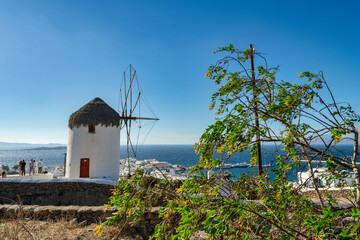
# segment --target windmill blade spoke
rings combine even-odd
[[[139,91],[138,97],[133,108],[132,109],[130,114],[131,116],[133,112],[134,112],[137,105],[140,99],[141,94]]]
[[[134,148],[132,143],[131,139],[130,135],[131,137],[131,122],[130,120],[129,125],[128,123],[126,130],[127,128],[127,140],[128,146],[129,144],[131,148],[135,158],[136,156],[136,152]],[[129,156],[129,153],[128,154]]]
[[[136,74],[136,70],[133,68],[131,64],[130,65],[130,72],[131,78],[130,78],[131,80],[131,82],[134,78]],[[134,72],[131,76],[131,70],[134,70]]]
[[[137,125],[140,129],[141,128],[140,124],[134,119],[134,121]]]
[[[120,119],[120,131],[125,127],[126,123],[125,124],[126,120],[122,119]]]
[[[126,72],[124,72],[124,93],[126,93],[126,88],[127,90],[126,85]],[[125,110],[126,112],[126,96],[125,94],[124,101],[124,106],[122,110],[123,110],[123,114]]]
[[[130,116],[132,117],[122,116],[124,117],[120,117],[123,119],[130,120],[154,120],[156,121],[161,119],[158,118],[154,118],[140,117],[134,117]]]
[[[129,123],[126,121],[126,125],[127,139],[128,137],[127,141],[130,137],[130,134],[131,130],[129,124],[130,122],[131,124],[131,120]]]
[[[130,142],[129,140],[131,148],[135,158],[136,156],[136,152],[133,146],[131,139],[130,138]]]
[[[131,88],[132,90],[133,77],[130,81],[130,82],[129,86],[127,90],[128,90],[125,96],[125,104],[123,105],[127,106],[126,103],[127,105],[128,98]],[[125,90],[126,92],[126,89]]]
[[[141,127],[135,120],[136,125],[137,123],[139,127],[138,129],[138,133],[136,141],[136,151],[138,151],[139,141],[140,137],[140,133]]]
[[[120,97],[121,109],[124,110],[124,107],[122,95],[122,91],[120,88]]]

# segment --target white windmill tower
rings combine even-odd
[[[96,178],[109,178],[118,179],[119,175],[120,143],[120,115],[100,98],[95,98],[70,116],[69,123],[69,132],[67,152],[66,169],[65,178],[71,178],[87,177]]]

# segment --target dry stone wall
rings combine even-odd
[[[104,184],[77,182],[55,182],[33,183],[5,182],[0,182],[0,219],[16,219],[21,218],[43,220],[66,220],[83,225],[83,224],[100,223],[115,213],[115,209],[111,208],[105,211],[103,205],[107,203],[114,186]],[[133,227],[136,233],[141,235],[143,239],[148,239],[150,235],[154,232],[155,227],[159,221],[158,214],[158,209],[156,207],[144,213],[143,218],[137,223]]]
[[[0,204],[18,204],[20,203],[24,205],[39,205],[46,206],[44,205],[63,206],[73,205],[84,206],[102,206],[107,203],[109,198],[111,195],[111,190],[114,186],[104,184],[77,182],[52,182],[34,183],[12,182],[0,182]]]
[[[109,208],[105,212],[104,207],[100,206],[48,206],[4,204],[0,206],[0,219],[25,219],[29,220],[31,219],[51,221],[64,220],[71,222],[71,224],[78,224],[82,226],[94,223],[100,223],[117,211],[113,208]],[[132,227],[132,231],[140,235],[144,239],[149,239],[149,237],[154,231],[155,227],[159,222],[158,214],[159,208],[156,207],[144,213],[143,218]]]
[[[14,219],[21,218],[41,220],[76,220],[77,222],[81,222],[86,221],[87,224],[100,222],[110,215],[116,210],[110,209],[104,212],[104,207],[98,206],[92,207],[94,206],[49,206],[27,205],[16,205],[4,204],[0,206],[0,219]]]

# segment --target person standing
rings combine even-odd
[[[38,167],[36,161],[37,160],[33,160],[33,175],[36,173],[38,173]]]
[[[25,176],[25,168],[26,164],[25,160],[22,160],[21,165],[21,175],[24,176]]]
[[[39,174],[42,173],[43,163],[41,158],[40,161],[38,163],[38,172]]]
[[[34,175],[34,171],[33,173],[34,169],[33,166],[34,168],[34,164],[33,159],[30,160],[29,169],[29,174],[30,176],[32,172]]]
[[[22,161],[19,161],[18,164],[19,164],[18,171],[19,172],[19,176],[21,176],[21,165]]]

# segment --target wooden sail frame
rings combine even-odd
[[[136,150],[131,140],[131,134],[132,123],[134,122],[137,126],[139,128],[138,137],[139,138],[142,120],[149,121],[149,120],[156,121],[160,120],[151,109],[148,104],[146,104],[152,113],[153,117],[142,117],[140,113],[140,103],[142,99],[142,92],[137,78],[136,71],[130,63],[128,68],[124,70],[124,74],[122,83],[120,89],[119,101],[118,106],[120,117],[120,129],[126,129],[126,150],[124,160],[124,168],[127,162],[128,168],[128,174],[130,177],[130,153],[131,151],[136,158]],[[137,116],[134,110],[139,109],[139,113]],[[137,89],[133,88],[137,84]],[[129,73],[127,76],[127,70]]]

